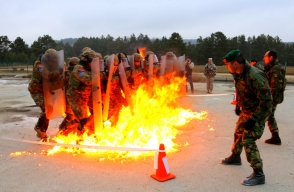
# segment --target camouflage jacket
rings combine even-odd
[[[215,64],[214,63],[210,64],[208,62],[205,66],[204,73],[204,75],[209,77],[213,77],[215,76],[217,72],[217,68]]]
[[[36,60],[33,67],[32,77],[29,83],[28,88],[28,89],[31,94],[43,94],[43,85],[42,76],[43,66],[39,60]]]
[[[272,110],[272,97],[270,91],[269,85],[265,73],[261,71],[254,67],[252,67],[246,63],[244,69],[243,73],[239,75],[234,74],[236,90],[237,100],[238,105],[242,108],[242,112],[246,113],[251,115],[250,119],[251,118],[257,122],[265,122]]]
[[[252,65],[262,71],[264,71],[264,66],[262,64],[258,63],[254,64],[256,65]]]
[[[284,92],[286,85],[285,72],[284,68],[280,65],[279,65],[277,61],[265,66],[265,72],[267,76],[269,82],[270,90],[272,94],[273,99],[273,103],[276,104],[282,103],[284,99]]]
[[[76,65],[73,70],[69,78],[67,94],[68,96],[72,96],[76,98],[80,98],[83,99],[88,100],[90,95],[92,91],[92,80],[91,71],[86,71],[82,65]]]
[[[138,89],[138,87],[142,84],[146,82],[146,78],[142,69],[140,68],[142,67],[137,67],[139,68],[135,68],[133,74],[132,72],[132,76],[128,77],[128,81],[130,85],[131,89],[136,89],[134,90]]]

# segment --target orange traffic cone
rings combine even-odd
[[[155,179],[161,182],[172,179],[174,179],[176,176],[170,173],[169,170],[167,158],[166,156],[164,144],[160,144],[159,149],[155,154],[154,163],[154,168],[156,169],[156,173],[151,175],[150,176]]]
[[[233,97],[233,101],[230,103],[236,105],[237,104],[236,95],[236,91],[235,89]]]

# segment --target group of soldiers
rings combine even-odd
[[[160,80],[161,83],[169,83],[171,78],[178,76],[183,78],[184,62],[184,56],[178,58],[171,52],[167,52],[165,56],[161,56],[161,62],[159,62],[155,54],[151,51],[147,51],[144,58],[140,55],[139,51],[131,55],[121,53],[103,56],[88,47],[82,49],[79,57],[70,57],[67,66],[63,58],[63,51],[57,51],[54,49],[49,49],[35,61],[31,80],[28,87],[30,93],[37,106],[41,107],[41,114],[34,128],[37,133],[37,137],[46,141],[48,137],[46,133],[49,123],[49,119],[53,119],[61,115],[66,115],[59,127],[59,133],[64,134],[74,131],[81,133],[87,130],[89,134],[95,132],[93,113],[99,114],[103,121],[109,120],[114,126],[118,120],[119,112],[122,107],[131,105],[130,97],[142,84],[150,88],[155,79]]]

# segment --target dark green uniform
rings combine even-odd
[[[241,75],[234,75],[235,81],[237,100],[238,105],[242,108],[242,111],[237,122],[234,135],[234,143],[232,147],[232,154],[241,154],[243,145],[244,147],[247,159],[253,169],[261,169],[263,165],[255,140],[260,139],[264,131],[265,123],[271,112],[272,104],[272,97],[270,91],[269,85],[265,74],[261,71],[254,67],[252,67],[248,64],[245,64],[244,70]],[[251,130],[245,130],[244,124],[250,118],[257,122]]]
[[[268,126],[272,134],[273,133],[279,133],[277,123],[274,116],[277,105],[283,102],[284,98],[284,92],[286,84],[285,76],[285,72],[281,65],[279,65],[277,61],[275,61],[265,66],[265,72],[267,76],[269,83],[271,93],[273,98],[272,107],[272,112],[268,119]]]
[[[264,71],[264,66],[262,64],[258,63],[254,64],[256,65],[252,65],[262,71]]]

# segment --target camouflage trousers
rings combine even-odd
[[[43,110],[45,110],[44,98],[43,94],[37,93],[30,93],[31,96],[37,106],[38,106]]]
[[[78,123],[81,120],[90,116],[90,111],[88,105],[88,101],[87,99],[83,99],[78,97],[74,95],[67,95],[66,98],[70,106],[72,111],[75,116],[76,120],[78,120]]]
[[[66,129],[70,127],[77,126],[77,122],[78,122],[75,117],[74,112],[73,112],[69,103],[66,98],[66,109],[65,113],[66,115],[62,122],[59,126],[60,131],[61,130]]]
[[[40,107],[41,111],[40,115],[34,129],[39,129],[43,132],[46,132],[48,128],[49,123],[49,119],[47,119],[45,111],[44,97],[43,94],[37,93],[30,93],[32,98],[34,101],[36,105]]]
[[[214,77],[210,76],[206,76],[206,78],[207,90],[211,90],[212,92],[213,88]]]
[[[232,146],[232,153],[235,154],[241,154],[242,152],[243,146],[246,154],[247,160],[250,164],[250,166],[254,169],[259,169],[263,167],[263,165],[258,148],[256,144],[256,140],[261,138],[262,135],[264,131],[265,124],[264,120],[263,122],[257,122],[251,130],[245,130],[244,127],[244,123],[249,119],[252,114],[242,112],[239,117],[238,121],[237,121],[235,130],[234,135],[234,143]]]
[[[268,126],[271,133],[279,133],[279,132],[276,120],[274,114],[275,116],[276,107],[277,109],[277,104],[273,104],[272,107],[272,112],[267,121]]]
[[[71,120],[75,119],[75,116],[73,110],[72,110],[70,105],[68,101],[67,100],[66,98],[66,110],[65,114],[66,112],[66,117],[65,118],[70,121]]]

